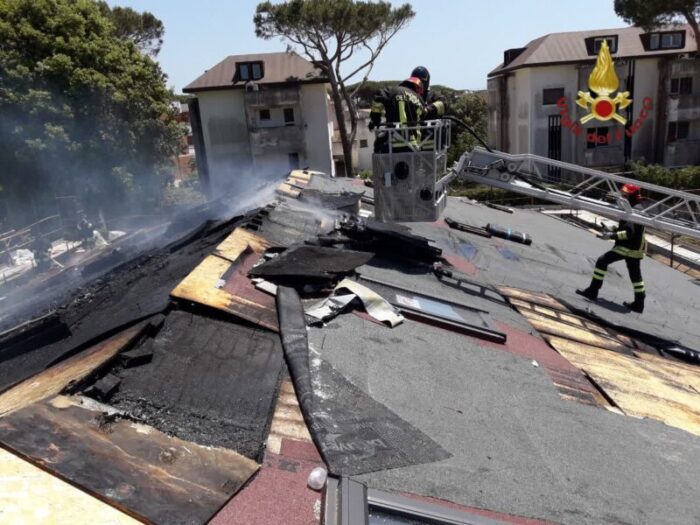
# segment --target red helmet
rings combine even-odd
[[[623,196],[627,197],[629,200],[636,201],[640,201],[642,197],[641,189],[638,185],[627,183],[622,186],[620,190]]]
[[[424,88],[423,83],[420,78],[413,76],[401,83],[402,86],[408,87],[412,89],[420,96],[422,96],[424,92]]]

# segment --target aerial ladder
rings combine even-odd
[[[510,154],[493,150],[483,143],[469,152],[465,152],[454,166],[447,167],[447,150],[450,145],[451,120],[436,120],[400,126],[390,124],[376,128],[379,140],[386,145],[385,150],[373,155],[373,182],[375,193],[375,214],[378,219],[386,221],[433,221],[439,218],[446,205],[447,186],[455,180],[479,183],[554,203],[576,210],[583,210],[614,219],[628,221],[675,234],[685,235],[700,239],[700,196],[627,177],[531,154]],[[642,204],[633,208],[620,192],[620,188],[628,182],[643,188],[645,198]]]

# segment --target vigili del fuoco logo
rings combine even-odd
[[[577,105],[586,110],[586,114],[578,120],[572,118],[566,97],[560,98],[557,103],[562,119],[561,124],[570,130],[578,137],[583,136],[583,125],[594,119],[604,123],[613,120],[624,127],[617,126],[605,134],[598,134],[595,129],[585,134],[587,142],[593,142],[603,145],[611,144],[622,141],[625,135],[632,137],[643,125],[653,107],[653,100],[649,97],[645,97],[642,101],[642,108],[638,118],[628,125],[628,120],[617,111],[627,108],[632,102],[629,91],[619,92],[619,81],[607,42],[604,40],[602,44],[594,67],[589,77],[588,85],[589,91],[578,91]]]

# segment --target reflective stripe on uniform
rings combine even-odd
[[[380,102],[374,102],[371,106],[371,112],[374,113],[385,114],[385,109],[384,105]]]
[[[443,101],[437,101],[432,104],[435,108],[438,116],[443,116],[445,112],[445,105]]]
[[[637,259],[642,259],[644,256],[644,245],[639,249],[635,250],[622,246],[615,246],[612,251],[618,254],[628,258]]]
[[[608,271],[597,268],[595,268],[593,272],[593,279],[599,280],[603,281]]]
[[[644,293],[645,291],[645,285],[643,281],[638,281],[640,282],[632,282],[635,294],[636,293]]]
[[[407,123],[408,121],[406,110],[406,104],[405,100],[399,100],[398,104],[399,122],[403,124]]]
[[[619,240],[627,240],[628,236],[627,230],[621,230],[617,232],[616,233],[616,238]]]

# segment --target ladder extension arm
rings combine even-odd
[[[463,154],[450,177],[480,183],[597,214],[620,220],[626,220],[672,233],[691,236],[700,239],[700,196],[581,166],[530,154],[510,154],[477,147],[470,152]],[[644,200],[641,206],[634,208],[620,195],[619,188],[626,183],[634,184],[644,189]],[[608,202],[609,197],[613,197],[613,202]]]

